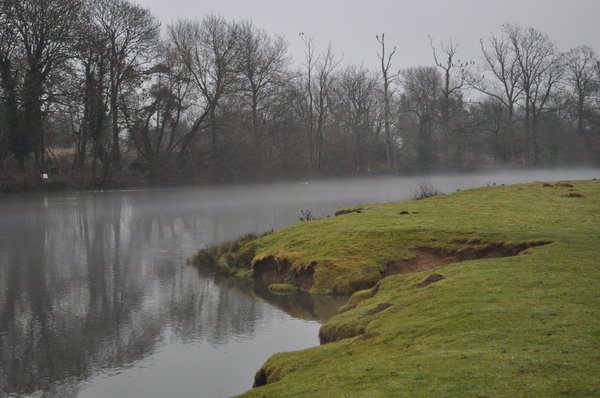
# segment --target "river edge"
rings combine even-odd
[[[234,180],[219,182],[211,181],[201,177],[164,179],[154,180],[136,172],[122,172],[109,182],[103,185],[94,184],[89,173],[77,172],[47,173],[47,179],[42,178],[42,174],[35,172],[18,173],[0,172],[0,194],[54,193],[67,192],[92,192],[100,190],[162,189],[174,189],[178,188],[239,186],[257,184],[274,184],[292,182],[315,182],[331,180],[346,180],[370,178],[408,178],[421,177],[425,179],[438,176],[452,176],[502,173],[507,171],[517,173],[534,173],[538,171],[591,170],[599,170],[595,165],[577,165],[549,168],[525,168],[514,165],[505,165],[501,167],[483,167],[471,170],[435,171],[425,174],[415,172],[354,174],[342,175],[314,175],[296,176],[288,178]]]
[[[327,374],[339,373],[338,365],[320,365],[324,361],[323,352],[336,351],[335,357],[355,352],[348,345],[386,346],[386,334],[398,334],[404,327],[399,328],[397,316],[403,314],[397,301],[405,301],[407,296],[424,294],[430,296],[440,289],[460,309],[456,288],[448,286],[457,271],[463,272],[482,262],[489,266],[524,263],[537,267],[540,259],[552,260],[552,253],[570,239],[565,232],[565,226],[578,219],[583,230],[590,227],[581,218],[581,210],[598,208],[599,186],[597,180],[555,183],[539,183],[477,189],[420,201],[368,206],[341,216],[301,223],[262,237],[248,237],[240,242],[220,245],[213,254],[214,264],[224,272],[244,277],[259,276],[263,279],[264,273],[255,274],[253,266],[270,259],[275,282],[286,281],[314,294],[329,294],[341,291],[339,285],[356,292],[340,314],[322,326],[320,334],[322,346],[295,353],[275,355],[257,372],[255,386],[265,386],[249,391],[248,396],[291,396],[300,377],[300,385],[306,385],[306,377],[319,369]],[[400,373],[385,364],[371,369],[383,368],[388,375],[383,380],[360,374],[361,387],[344,375],[327,387],[331,391],[361,392],[364,384],[386,394],[397,393],[389,376]],[[448,257],[458,257],[458,261],[448,261],[426,270],[394,276],[384,275],[386,269],[410,264],[418,255],[412,250],[423,245]],[[335,267],[353,255],[358,269],[367,278],[341,278]],[[361,236],[360,251],[372,264],[366,267],[346,243]],[[306,271],[308,265],[313,269],[313,284],[303,286],[297,270]],[[495,390],[499,385],[486,383],[487,387],[477,383],[466,390]],[[557,393],[555,385],[543,382],[542,388],[531,392]],[[406,242],[392,252],[380,253],[383,247],[391,243]],[[389,225],[398,236],[385,238],[374,250],[368,246],[390,234]],[[494,249],[505,249],[515,257],[501,258]],[[450,378],[450,382],[461,394],[465,392],[465,386]],[[232,267],[251,256],[250,267]],[[516,302],[522,300],[523,290],[513,288]],[[551,224],[548,215],[555,214],[557,205],[561,213]],[[556,377],[552,371],[539,376],[548,381]],[[489,299],[489,291],[478,291],[476,297]],[[419,289],[394,296],[391,291]],[[555,262],[548,261],[562,273],[568,272]],[[425,391],[413,385],[412,392],[419,395]],[[523,231],[523,227],[536,225],[533,232]],[[373,349],[364,350],[361,346],[360,359]],[[310,388],[305,391],[300,396],[311,396]],[[375,225],[366,221],[369,217],[375,219]],[[331,256],[334,251],[342,252],[341,256]],[[592,294],[592,302],[598,302],[598,297]],[[582,264],[591,260],[583,255]],[[507,276],[496,270],[500,279]],[[344,346],[342,350],[331,348],[337,345]],[[379,272],[379,278],[374,280],[375,271]],[[195,259],[206,258],[206,252]],[[593,241],[591,247],[598,247],[597,242]],[[357,273],[346,268],[343,272]],[[384,327],[385,322],[396,326]],[[470,258],[475,253],[483,256]],[[476,271],[471,277],[480,277]],[[579,362],[587,357],[581,354]],[[459,348],[452,344],[453,352]],[[565,288],[559,284],[554,289]],[[441,304],[438,296],[434,302]],[[363,286],[371,289],[360,291]],[[557,345],[566,344],[562,339]],[[336,229],[342,233],[331,233]]]

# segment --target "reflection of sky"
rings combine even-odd
[[[210,276],[199,276],[195,270],[184,265],[185,259],[201,247],[235,238],[245,233],[276,229],[297,221],[300,210],[310,210],[317,216],[332,215],[337,208],[361,203],[395,201],[409,198],[419,178],[407,177],[336,181],[122,192],[8,196],[0,197],[0,389],[1,393],[28,393],[51,388],[54,396],[163,396],[156,392],[163,388],[187,394],[198,389],[214,389],[214,395],[238,393],[250,386],[254,372],[270,354],[317,344],[317,323],[295,319],[261,300],[251,299],[252,293]],[[493,183],[506,184],[518,182],[600,177],[598,170],[554,171],[506,172],[429,177],[433,186],[445,192]],[[303,309],[283,300],[278,306],[293,314],[317,314],[316,308]]]
[[[240,338],[232,338],[217,347],[205,341],[183,344],[176,342],[166,344],[157,349],[153,355],[137,363],[135,367],[123,371],[116,375],[100,375],[88,383],[82,383],[80,396],[86,398],[114,396],[143,397],[175,396],[180,397],[227,397],[243,392],[252,386],[254,373],[273,353],[304,348],[311,345],[318,345],[318,323],[294,319],[282,312],[272,321],[263,323],[251,340]],[[135,379],[136,383],[131,383],[129,379]],[[307,337],[312,338],[312,342],[307,341]]]

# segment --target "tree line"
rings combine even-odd
[[[562,52],[544,32],[514,24],[505,24],[498,33],[482,39],[480,60],[459,60],[459,45],[450,40],[437,41],[430,37],[432,65],[396,69],[393,64],[402,54],[382,32],[373,39],[380,67],[376,70],[345,64],[330,45],[320,52],[311,36],[299,33],[305,49],[301,60],[292,61],[285,40],[257,28],[251,21],[232,21],[211,14],[200,20],[181,19],[163,28],[151,11],[127,0],[0,0],[0,166],[3,170],[68,172],[83,175],[90,185],[107,185],[124,174],[156,181],[233,181],[308,176],[459,170],[506,165],[535,166],[600,163],[600,63],[592,48],[585,45]]]

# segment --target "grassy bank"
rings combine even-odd
[[[293,284],[312,293],[338,293],[370,288],[356,293],[342,312],[321,328],[322,346],[298,352],[277,354],[271,358],[256,375],[259,386],[243,396],[251,397],[388,397],[392,396],[501,397],[600,396],[600,181],[579,181],[560,184],[530,184],[476,189],[419,201],[366,206],[357,211],[326,219],[301,223],[257,239],[250,239],[199,256],[198,260],[207,258],[229,272]]]

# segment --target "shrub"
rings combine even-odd
[[[430,181],[426,180],[420,180],[417,185],[417,189],[413,190],[413,195],[412,200],[420,200],[443,194],[442,192],[438,190],[433,187]]]
[[[310,210],[301,210],[300,214],[299,218],[298,216],[300,222],[305,222],[310,221],[315,219],[315,218]]]

